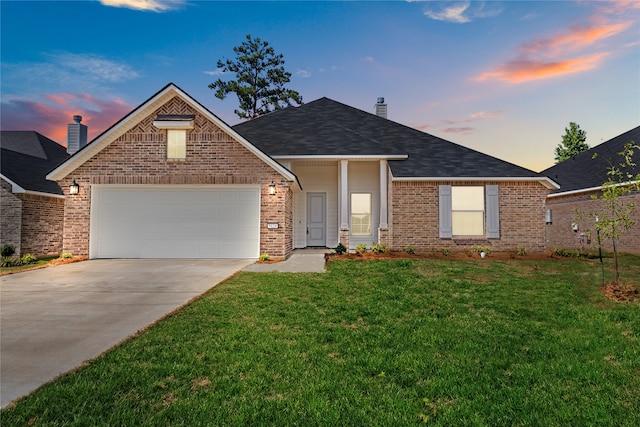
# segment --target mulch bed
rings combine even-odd
[[[621,283],[610,282],[601,287],[602,293],[608,298],[614,301],[619,302],[634,302],[640,300],[640,293],[637,287],[633,284]]]

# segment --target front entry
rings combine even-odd
[[[307,193],[307,246],[317,246],[326,247],[326,193]]]

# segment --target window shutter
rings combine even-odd
[[[499,212],[499,208],[498,185],[487,185],[485,189],[486,193],[486,237],[490,239],[496,239],[500,237]]]
[[[451,185],[439,185],[439,234],[440,238],[452,238],[452,208]]]

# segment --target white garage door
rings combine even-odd
[[[259,254],[260,233],[259,226],[260,202],[259,187],[252,186],[125,186],[97,185],[92,187],[90,238],[90,258],[257,258]]]

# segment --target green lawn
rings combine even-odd
[[[418,425],[455,426],[640,426],[640,303],[613,303],[599,294],[600,272],[598,261],[397,260],[393,261],[339,261],[330,263],[327,274],[242,273],[220,285],[194,303],[83,368],[44,387],[1,414],[3,426],[33,425],[178,426],[383,426]],[[640,257],[625,256],[622,260],[626,279],[640,283]]]

